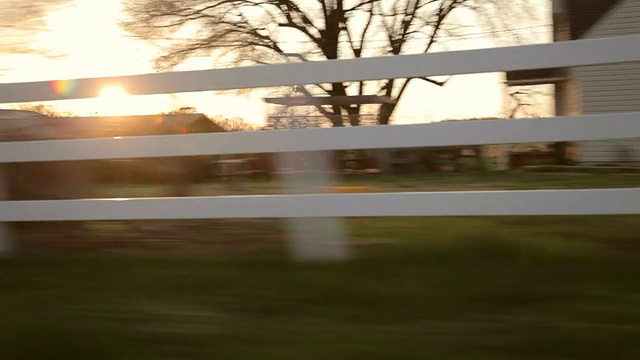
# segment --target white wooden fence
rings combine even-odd
[[[369,194],[318,194],[132,199],[91,199],[44,201],[0,201],[0,222],[142,219],[263,218],[295,218],[299,219],[366,216],[537,215],[640,214],[640,188],[631,189],[507,191]],[[251,153],[319,152],[337,149],[373,149],[438,146],[496,144],[635,138],[640,137],[640,113],[473,122],[450,122],[437,124],[211,134],[198,134],[126,138],[12,142],[0,143],[0,163],[21,162]],[[125,87],[130,94],[155,94],[378,79],[459,74],[579,66],[640,61],[640,35],[538,45],[416,55],[392,56],[363,59],[300,63],[253,67],[72,80],[74,91],[67,94],[55,93],[49,81],[7,84],[0,84],[0,103],[72,99],[96,96],[103,87],[116,84]],[[343,258],[346,254],[341,231],[336,224],[331,238],[326,236],[316,238],[334,251],[323,252],[314,247],[305,257]],[[0,252],[4,230],[0,225]]]

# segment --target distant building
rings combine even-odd
[[[583,114],[587,115],[608,113],[640,111],[640,61],[631,63],[613,64],[579,67],[564,69],[547,69],[510,72],[506,74],[508,86],[543,84],[553,84],[555,88],[556,113],[558,116]],[[554,41],[564,41],[640,34],[640,0],[553,0]],[[578,162],[583,165],[640,165],[640,139],[584,141],[578,143]],[[640,117],[638,121],[640,127]]]
[[[200,169],[198,160],[199,156],[198,157],[166,158],[52,162],[42,163],[16,163],[9,166],[9,182],[11,197],[15,199],[70,198],[84,197],[83,190],[89,182],[103,180],[184,183],[195,177]],[[0,110],[0,141],[20,141],[101,138],[212,132],[223,132],[223,128],[214,123],[203,114],[185,114],[103,117],[50,117],[31,111],[9,110]],[[171,146],[171,142],[167,140],[167,146]]]
[[[113,137],[157,135],[206,132],[221,132],[225,131],[222,127],[216,124],[203,114],[165,114],[138,116],[79,117],[50,117],[32,111],[12,110],[0,110],[0,141],[12,139],[19,140],[44,140],[90,138],[108,138]]]

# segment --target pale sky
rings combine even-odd
[[[69,55],[56,59],[48,59],[38,55],[16,55],[0,57],[1,68],[9,68],[0,77],[0,82],[9,82],[65,79],[81,77],[96,77],[153,72],[152,61],[157,52],[151,45],[131,37],[118,27],[118,21],[122,16],[120,0],[76,0],[75,4],[64,9],[50,14],[47,19],[51,31],[37,36],[36,45]],[[456,77],[444,87],[437,87],[423,82],[415,81],[402,101],[395,115],[396,123],[420,123],[452,118],[495,116],[502,112],[502,91],[499,74],[482,74]],[[260,93],[236,95],[219,95],[209,92],[190,94],[142,96],[126,96],[117,92],[121,89],[110,89],[105,91],[105,96],[94,99],[52,102],[60,111],[71,111],[80,115],[127,115],[156,113],[180,106],[192,106],[209,115],[239,116],[251,122],[263,123],[268,110],[262,103]],[[447,45],[453,49],[463,49],[489,47],[494,45],[480,36],[472,36],[468,39],[452,41]],[[177,69],[184,70],[212,68],[212,59],[200,58],[191,60]],[[549,29],[541,25],[548,21],[544,18],[541,23],[525,24],[528,32],[537,31],[541,34],[548,33]]]

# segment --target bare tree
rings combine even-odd
[[[72,0],[0,0],[0,5],[2,9],[2,16],[0,16],[0,54],[17,54],[34,53],[50,55],[46,50],[33,48],[30,42],[31,38],[38,33],[46,30],[46,24],[45,17],[49,12],[57,9],[64,5],[72,2]]]
[[[171,115],[178,114],[194,114],[198,112],[198,111],[195,107],[187,106],[183,106],[176,108],[165,113]]]
[[[253,124],[247,122],[243,119],[239,117],[227,118],[220,116],[215,116],[211,119],[214,123],[222,128],[226,131],[231,131],[229,132],[238,131],[252,131],[257,130],[257,126]]]
[[[130,19],[122,25],[135,36],[164,45],[166,51],[155,61],[158,69],[169,69],[193,56],[208,56],[214,53],[241,64],[264,64],[283,60],[287,53],[295,52],[310,60],[324,60],[430,52],[449,39],[461,36],[471,27],[475,29],[489,29],[494,35],[508,32],[510,23],[530,13],[529,0],[258,0],[125,0]],[[378,124],[388,124],[399,100],[406,92],[410,83],[415,80],[424,81],[440,86],[446,84],[446,79],[416,77],[407,79],[391,79],[380,81],[341,82],[305,86],[309,94],[334,96],[371,95],[385,96],[397,101],[391,104],[376,105],[371,111],[378,114]],[[337,126],[344,126],[342,118],[348,118],[351,125],[359,125],[359,115],[365,111],[363,105],[323,106],[319,110]]]
[[[248,123],[243,119],[239,117],[228,118],[221,115],[216,115],[209,119],[214,123],[219,126],[226,131],[252,131],[258,129],[254,124]],[[194,114],[198,113],[197,108],[190,106],[183,106],[171,110],[165,113],[170,115],[181,114]]]
[[[73,112],[67,111],[60,111],[50,105],[40,104],[33,105],[20,105],[15,107],[16,110],[20,110],[31,111],[39,113],[46,116],[55,117],[68,117],[77,116]]]
[[[535,86],[525,86],[514,88],[509,90],[509,102],[506,116],[509,118],[525,118],[546,116],[550,116],[552,112],[550,109],[553,97],[553,90],[548,87],[550,86],[533,85]]]

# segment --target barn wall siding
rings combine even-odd
[[[573,72],[581,91],[582,113],[587,114],[593,114],[640,111],[640,62],[602,65],[575,68]],[[580,162],[587,165],[616,163],[628,165],[640,165],[640,138],[621,141],[616,140],[583,142],[579,143],[580,153]],[[640,34],[640,0],[624,0],[619,3],[585,34],[584,38],[600,38],[616,36]],[[640,126],[640,118],[637,125]]]

